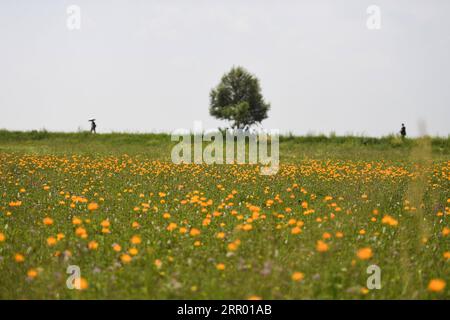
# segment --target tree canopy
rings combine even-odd
[[[245,129],[266,119],[270,104],[264,101],[261,91],[259,80],[242,67],[233,67],[228,73],[224,74],[219,84],[210,91],[210,114],[218,119],[231,121],[232,128],[237,129]]]

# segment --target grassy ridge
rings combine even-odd
[[[172,148],[176,143],[172,141],[170,134],[164,133],[110,133],[93,135],[88,132],[67,133],[42,131],[14,131],[0,130],[0,150],[11,150],[29,152],[72,153],[73,152],[106,154],[125,153],[135,154],[140,153],[151,154],[168,159]],[[401,139],[400,137],[392,135],[378,138],[357,136],[327,136],[323,135],[313,136],[280,135],[280,154],[282,159],[295,161],[296,158],[349,158],[357,154],[364,159],[377,158],[404,159],[420,143],[420,139],[414,138]],[[450,153],[450,138],[436,137],[429,137],[432,152],[435,157],[446,158]]]

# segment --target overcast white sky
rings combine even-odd
[[[404,121],[411,135],[417,135],[417,123],[420,118],[427,122],[428,133],[435,135],[450,135],[450,0],[387,0],[383,1],[345,0],[278,1],[274,0],[197,0],[123,1],[79,0],[64,1],[0,0],[0,128],[26,130],[45,128],[52,131],[72,131],[89,128],[88,118],[97,117],[99,132],[120,131],[138,132],[169,131],[179,128],[192,128],[195,120],[202,120],[206,129],[227,124],[210,118],[208,110],[210,89],[218,83],[222,74],[235,65],[241,65],[259,77],[265,98],[272,104],[269,118],[263,122],[265,128],[301,134],[312,133],[362,134],[376,136],[397,132]],[[366,27],[367,7],[374,4],[381,8],[381,30],[370,30]],[[73,3],[81,8],[81,30],[67,29],[67,7]]]

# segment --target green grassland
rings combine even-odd
[[[103,134],[0,131],[0,298],[5,299],[272,299],[449,299],[450,138],[402,139],[392,136],[382,138],[321,136],[280,136],[280,170],[274,176],[261,176],[256,165],[175,165],[169,160],[174,143],[167,134]],[[84,290],[67,289],[67,267],[71,265],[80,266]],[[381,289],[367,290],[367,268],[372,264],[381,269]]]

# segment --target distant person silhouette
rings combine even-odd
[[[403,139],[404,138],[406,137],[406,128],[404,124],[402,122],[402,126],[400,132],[400,133]]]
[[[96,126],[97,128],[96,122],[95,124],[96,119],[91,119],[89,120],[91,123],[91,128],[90,132],[92,133],[96,133]]]

